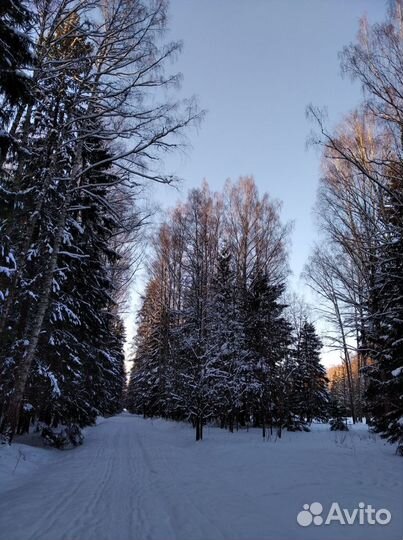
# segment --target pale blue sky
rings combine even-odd
[[[300,288],[297,281],[317,236],[312,211],[319,178],[319,152],[305,147],[312,125],[305,117],[306,105],[326,106],[329,116],[329,125],[333,125],[358,103],[360,98],[360,87],[341,77],[338,54],[342,47],[355,39],[360,16],[366,14],[370,21],[383,20],[388,2],[384,0],[171,0],[168,39],[181,39],[184,43],[183,53],[172,68],[183,73],[182,96],[196,95],[202,108],[207,109],[207,115],[198,132],[187,133],[192,147],[185,155],[171,156],[166,162],[167,168],[184,178],[182,194],[165,186],[155,189],[155,200],[164,207],[173,205],[179,198],[184,198],[188,189],[200,185],[203,178],[208,180],[213,189],[220,189],[228,176],[235,179],[241,175],[253,174],[261,192],[267,191],[271,196],[283,201],[282,220],[295,222],[290,259],[294,285]]]
[[[342,47],[355,39],[359,18],[366,13],[371,21],[384,19],[388,2],[381,0],[171,0],[169,25],[172,38],[184,40],[184,50],[175,66],[183,73],[184,79],[181,92],[184,96],[197,95],[202,108],[207,109],[208,113],[198,133],[188,133],[192,147],[185,156],[179,154],[169,159],[166,164],[185,180],[182,189],[183,197],[190,187],[198,186],[205,177],[213,188],[220,189],[228,176],[235,179],[241,175],[253,174],[260,189],[283,201],[282,219],[295,221],[290,264],[296,277],[302,270],[316,236],[312,212],[319,176],[319,153],[313,149],[305,149],[312,125],[305,115],[307,104],[327,107],[331,126],[360,101],[360,87],[341,77],[338,54]],[[181,195],[165,187],[157,191],[157,200],[165,206],[173,204]]]

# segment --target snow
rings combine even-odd
[[[16,443],[10,446],[6,445],[0,445],[0,497],[2,501],[3,493],[21,486],[25,486],[28,478],[30,478],[38,472],[45,470],[42,468],[46,466],[53,460],[61,456],[55,451],[29,445]],[[1,509],[0,513],[0,534],[4,534],[4,530],[1,530],[1,526],[7,513]],[[31,438],[31,442],[35,443],[35,438]]]
[[[3,274],[7,276],[5,277],[11,277],[13,273],[15,270],[8,267],[2,266],[0,266],[0,274]]]
[[[396,377],[400,376],[400,375],[403,370],[403,366],[401,367],[400,367],[396,369],[391,372],[392,376]]]
[[[125,413],[102,421],[87,430],[84,445],[76,449],[63,452],[20,444],[0,448],[0,540],[217,540],[221,539],[314,540],[358,539],[363,540],[398,540],[403,534],[403,490],[402,459],[394,454],[393,448],[368,431],[365,425],[354,426],[349,432],[330,432],[327,425],[314,425],[312,433],[285,433],[281,439],[262,440],[260,430],[240,431],[233,434],[213,427],[205,428],[205,441],[194,443],[194,432],[188,425],[159,420],[147,420]],[[326,509],[334,502],[351,511],[361,502],[390,510],[393,520],[387,525],[329,525],[300,527],[295,520],[305,503],[320,502]],[[15,466],[21,452],[24,456]]]

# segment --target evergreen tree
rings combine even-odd
[[[249,396],[252,406],[252,412],[256,424],[262,426],[262,435],[266,437],[266,427],[281,426],[287,414],[286,405],[280,382],[280,367],[288,355],[291,342],[291,327],[282,314],[286,306],[279,302],[284,289],[284,285],[270,285],[267,276],[258,268],[254,274],[246,299],[248,348],[250,352],[251,378],[249,382]]]
[[[14,262],[15,270],[4,285],[7,292],[2,309],[0,326],[3,336],[3,352],[8,368],[8,376],[12,389],[8,397],[1,429],[12,434],[17,429],[24,393],[31,371],[52,294],[63,272],[57,270],[58,257],[61,246],[72,243],[67,217],[69,204],[72,193],[68,190],[72,181],[74,164],[81,153],[77,145],[77,125],[75,120],[84,107],[83,102],[78,103],[77,94],[83,95],[81,85],[90,64],[82,54],[89,52],[86,36],[80,32],[79,16],[75,13],[67,16],[60,25],[42,61],[57,62],[61,66],[56,76],[51,77],[44,71],[37,77],[35,106],[28,109],[21,129],[30,133],[24,149],[24,157],[20,158],[15,172],[11,176],[12,194],[9,198],[12,211],[10,215],[5,214],[3,223],[11,250],[15,252]],[[61,308],[66,318],[78,319],[73,310],[65,309],[61,303],[56,309]],[[70,35],[74,30],[78,33],[72,42]],[[49,371],[40,369],[41,374]],[[60,310],[56,317],[61,317]]]
[[[12,108],[10,119],[15,145],[1,161],[0,198],[0,427],[9,439],[32,419],[42,418],[52,425],[62,422],[84,425],[92,422],[97,414],[109,414],[120,410],[124,376],[122,343],[124,339],[117,301],[121,294],[122,264],[119,259],[122,242],[139,226],[128,221],[125,209],[137,193],[139,181],[171,182],[172,176],[160,174],[155,166],[159,159],[161,150],[174,145],[173,138],[199,116],[192,105],[183,109],[149,95],[150,89],[170,85],[177,77],[164,74],[163,67],[166,60],[178,51],[179,43],[161,44],[158,37],[166,24],[166,2],[105,2],[99,11],[91,0],[77,2],[38,2],[34,20],[35,73],[31,81],[34,99],[26,106],[17,107],[18,96],[12,95],[5,82],[0,91]],[[1,5],[2,22],[0,40],[8,33],[10,17],[16,19],[16,38],[25,39],[18,25],[25,24],[25,14],[14,12],[22,4],[17,0]],[[8,49],[1,48],[0,61],[8,63]]]
[[[330,401],[329,405],[330,423],[330,431],[349,431],[346,423],[345,418],[347,414],[347,409],[343,405],[338,399],[333,397]]]
[[[218,256],[217,269],[213,280],[209,308],[209,341],[212,351],[213,363],[217,371],[216,389],[218,402],[218,413],[222,426],[227,426],[232,433],[235,423],[244,422],[243,397],[245,393],[247,376],[249,370],[248,359],[248,352],[246,348],[245,324],[243,318],[243,313],[240,296],[236,284],[236,276],[232,267],[233,261],[228,247],[224,247]]]
[[[207,184],[200,189],[191,191],[186,203],[177,207],[162,226],[156,238],[152,263],[136,336],[134,361],[127,397],[128,409],[145,414],[157,414],[178,420],[190,420],[196,432],[196,440],[203,439],[203,427],[209,420],[233,431],[236,426],[249,424],[252,419],[265,431],[268,425],[282,426],[286,412],[286,400],[281,381],[281,368],[289,354],[291,330],[283,315],[284,305],[279,301],[285,287],[277,283],[285,262],[276,260],[277,255],[283,259],[283,230],[278,221],[276,210],[265,195],[261,205],[252,178],[231,188],[228,193],[234,204],[225,206],[219,194],[211,194]],[[268,223],[274,236],[275,247],[270,245],[270,238],[265,236],[264,223]],[[256,219],[256,234],[251,235],[247,221],[253,221],[252,213]],[[229,240],[229,232],[233,227],[239,241]],[[265,264],[256,264],[266,256]]]
[[[185,417],[190,420],[195,429],[196,441],[203,439],[203,427],[207,421],[217,415],[220,397],[219,390],[219,383],[221,376],[220,369],[215,361],[215,344],[210,341],[208,331],[208,312],[201,316],[200,309],[201,300],[197,293],[197,289],[194,284],[189,287],[181,315],[182,322],[175,330],[175,345],[176,365],[180,366],[178,377],[178,393],[180,400],[180,406],[185,413]]]
[[[113,414],[121,410],[124,380],[123,355],[124,331],[113,300],[114,290],[112,271],[119,257],[109,244],[119,227],[117,211],[108,199],[109,190],[104,186],[112,180],[107,166],[100,166],[92,169],[86,180],[93,187],[85,192],[77,192],[77,196],[72,202],[72,209],[66,222],[65,238],[54,276],[50,304],[38,344],[33,366],[27,386],[23,408],[25,412],[20,416],[19,431],[25,430],[27,419],[34,417],[50,426],[77,424],[81,427],[93,423],[97,415]],[[95,139],[84,155],[88,162],[104,162],[108,156]]]
[[[322,346],[321,342],[312,323],[306,321],[301,328],[296,355],[296,371],[293,378],[295,382],[294,391],[299,402],[296,408],[295,412],[303,418],[309,423],[316,419],[323,419],[327,418],[329,398],[327,386],[328,380],[327,380],[325,367],[321,364],[320,353]]]
[[[33,60],[32,45],[30,37],[30,31],[33,21],[32,11],[27,8],[24,1],[18,0],[2,0],[0,7],[0,94],[4,99],[3,105],[0,110],[0,120],[7,120],[7,112],[11,112],[11,107],[19,103],[27,103],[29,99],[30,87],[30,80],[24,71],[25,68],[29,68],[32,64]]]
[[[379,256],[377,277],[373,292],[373,301],[370,308],[370,327],[368,331],[371,346],[368,353],[372,356],[373,361],[366,370],[369,380],[367,392],[367,403],[370,416],[376,430],[391,443],[398,443],[398,452],[403,455],[403,296],[403,161],[392,162],[388,176],[393,179],[390,185],[391,190],[386,215],[387,221],[385,225],[387,232],[387,240]]]
[[[142,414],[147,417],[160,416],[168,417],[170,410],[168,404],[169,396],[167,392],[167,374],[171,341],[169,336],[170,332],[168,311],[163,302],[163,298],[158,282],[154,280],[148,284],[138,319],[138,330],[135,341],[135,351],[129,385],[127,407],[129,411]]]

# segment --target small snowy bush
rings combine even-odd
[[[330,423],[330,430],[333,431],[349,431],[349,429],[346,424],[342,418],[332,418],[329,423]]]
[[[83,443],[84,437],[80,429],[77,425],[74,424],[69,426],[57,429],[53,429],[49,427],[44,427],[41,434],[45,445],[48,446],[60,449],[64,449],[78,446]]]
[[[284,427],[288,430],[286,431],[292,432],[301,431],[310,432],[310,428],[307,425],[305,421],[296,416],[292,416],[291,418],[290,416]]]

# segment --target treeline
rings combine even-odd
[[[177,84],[177,76],[164,73],[164,66],[181,49],[177,42],[164,44],[161,38],[166,26],[167,2],[135,0],[120,1],[100,0],[2,0],[0,8],[0,422],[2,435],[10,441],[15,433],[26,431],[33,422],[54,428],[65,425],[74,438],[78,428],[92,423],[98,415],[114,414],[122,408],[122,393],[125,381],[123,348],[124,332],[120,311],[126,292],[139,230],[144,217],[135,206],[139,187],[143,181],[171,182],[173,178],[158,173],[160,153],[178,145],[182,130],[199,117],[194,105],[171,102],[159,88]]]
[[[196,441],[203,437],[203,425],[207,422],[215,422],[231,431],[237,426],[253,425],[262,427],[263,436],[275,427],[280,435],[282,428],[307,430],[306,424],[317,418],[326,418],[328,401],[326,372],[320,362],[321,343],[312,324],[304,317],[298,317],[298,324],[292,325],[285,312],[284,294],[287,271],[287,240],[289,227],[281,224],[279,215],[280,205],[265,195],[260,198],[253,178],[241,178],[235,185],[228,181],[222,194],[211,192],[207,184],[190,192],[186,202],[173,209],[155,236],[149,268],[149,278],[139,316],[134,357],[126,405],[130,411],[146,415],[191,421],[196,430]]]
[[[322,316],[328,321],[330,346],[340,351],[344,364],[343,374],[349,411],[354,419],[365,414],[378,432],[391,442],[397,442],[399,451],[403,454],[403,80],[403,8],[401,0],[395,0],[385,23],[369,25],[366,19],[362,21],[357,43],[346,47],[341,55],[343,72],[362,84],[363,100],[359,108],[348,115],[333,133],[326,131],[320,112],[310,109],[322,133],[316,141],[323,146],[323,169],[318,202],[318,215],[323,237],[321,243],[312,256],[306,271],[307,279],[322,300]]]

